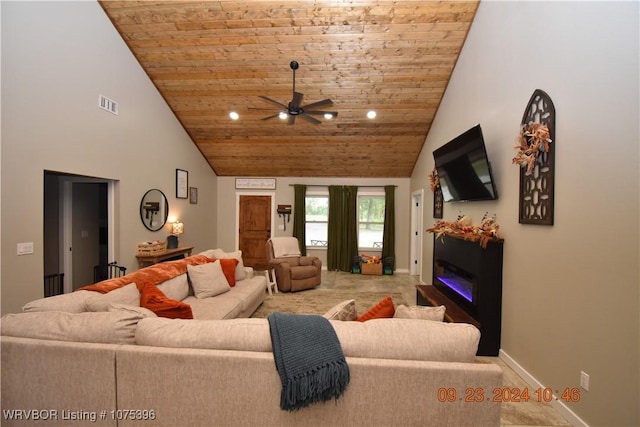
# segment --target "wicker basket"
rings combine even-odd
[[[155,255],[162,252],[166,251],[167,244],[166,240],[161,242],[157,241],[155,242],[142,242],[137,245],[137,251],[138,255]]]
[[[380,263],[361,263],[361,274],[366,275],[382,275],[382,264]]]

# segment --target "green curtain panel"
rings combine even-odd
[[[385,193],[385,214],[384,219],[383,240],[382,259],[389,257],[393,259],[392,267],[395,271],[395,186],[390,185],[384,187]]]
[[[293,233],[292,235],[298,239],[301,255],[306,256],[306,236],[305,232],[306,228],[306,206],[305,202],[306,192],[306,185],[298,184],[294,184],[294,192]]]
[[[338,270],[339,249],[338,247],[341,241],[341,231],[343,227],[343,192],[341,186],[328,186],[329,198],[328,232],[327,263],[327,269],[330,271]]]
[[[344,189],[344,213],[345,217],[344,224],[344,240],[341,249],[341,254],[339,268],[341,271],[350,272],[352,264],[353,258],[358,255],[358,245],[357,230],[358,226],[357,213],[357,200],[358,186],[346,186]]]
[[[357,255],[357,186],[329,186],[328,246],[327,251],[327,267],[329,271],[338,270],[350,272],[353,257]]]

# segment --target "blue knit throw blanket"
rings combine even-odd
[[[279,313],[272,313],[268,317],[275,364],[281,379],[282,386],[280,404],[281,409],[291,411],[298,410],[316,402],[323,402],[333,398],[338,399],[346,388],[350,380],[350,373],[340,344],[332,325],[323,316]]]

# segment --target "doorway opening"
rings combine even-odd
[[[69,292],[94,282],[94,270],[96,266],[108,264],[114,257],[114,195],[115,181],[111,180],[51,171],[44,171],[44,209],[43,216],[44,270],[47,296]]]

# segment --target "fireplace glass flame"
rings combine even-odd
[[[444,286],[469,303],[474,304],[475,285],[474,280],[472,275],[442,260],[436,260],[435,273],[436,282],[440,282],[438,287],[442,288]]]

